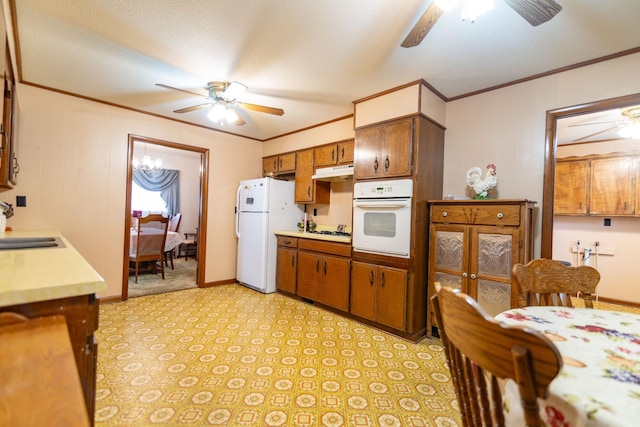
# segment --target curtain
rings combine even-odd
[[[179,212],[179,170],[161,169],[147,170],[149,171],[139,170],[133,170],[133,182],[148,191],[159,191],[161,198],[165,201],[170,217]]]

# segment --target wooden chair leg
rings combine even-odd
[[[138,261],[136,258],[135,267],[135,282],[137,285],[138,277]]]

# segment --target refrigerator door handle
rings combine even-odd
[[[240,206],[240,194],[242,186],[240,185],[237,190],[237,198],[236,196],[237,205],[235,209],[235,233],[237,238],[240,238],[239,227]]]

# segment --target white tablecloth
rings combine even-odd
[[[497,315],[496,319],[507,324],[526,326],[544,333],[557,347],[563,359],[563,366],[559,374],[550,385],[548,398],[540,405],[543,422],[550,426],[640,426],[640,315],[594,309],[583,309],[559,307],[529,307],[520,309],[512,309]],[[504,406],[513,409],[508,415],[507,425],[524,425],[509,419],[518,419],[521,414],[518,390],[512,381],[507,383]]]
[[[182,239],[180,234],[176,232],[171,231],[167,231],[167,235],[164,248],[165,252],[171,251],[177,247],[182,243]],[[130,253],[134,254],[136,249],[137,241],[137,229],[131,229],[130,238]],[[160,233],[161,230],[153,228],[142,228],[141,233]]]

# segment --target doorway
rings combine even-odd
[[[181,174],[191,181],[194,193],[188,199],[196,199],[196,208],[185,209],[186,213],[191,212],[181,223],[179,231],[184,237],[184,231],[196,236],[197,243],[195,256],[183,259],[193,263],[189,268],[195,267],[195,286],[202,287],[204,283],[205,271],[206,225],[206,216],[208,201],[208,168],[209,150],[204,148],[139,136],[129,134],[128,141],[128,157],[125,213],[124,247],[122,289],[122,301],[127,300],[130,294],[129,285],[129,256],[131,235],[132,217],[133,167],[134,154],[139,158],[148,148],[149,154],[154,153],[149,157],[160,158],[165,157],[163,167],[169,162],[180,163],[177,158],[182,159],[182,165],[172,167],[178,169],[184,169]],[[165,277],[170,270],[165,266]],[[162,277],[158,274],[156,278],[161,282]]]
[[[546,117],[545,163],[544,168],[543,199],[541,241],[541,257],[552,259],[553,235],[553,214],[555,175],[555,170],[558,130],[558,120],[576,116],[614,109],[627,107],[640,104],[640,93],[614,98],[548,111]]]

